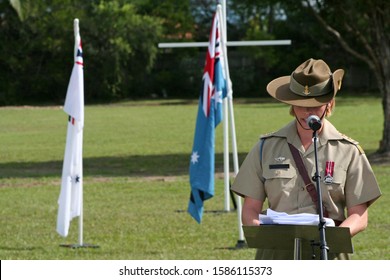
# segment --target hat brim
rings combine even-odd
[[[344,70],[338,68],[333,74],[333,91],[328,94],[320,96],[311,97],[301,96],[296,94],[290,90],[290,76],[285,76],[277,78],[270,82],[267,86],[267,91],[271,97],[275,98],[275,99],[287,104],[304,107],[316,107],[324,105],[330,102],[335,96],[337,92],[340,88],[342,79],[344,75]]]

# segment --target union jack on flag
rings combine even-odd
[[[210,32],[208,50],[206,56],[204,71],[202,79],[202,88],[199,99],[197,118],[192,153],[190,161],[190,177],[191,193],[188,208],[189,214],[200,224],[203,212],[203,201],[209,199],[214,196],[214,168],[215,156],[214,152],[215,140],[215,129],[222,119],[222,100],[226,95],[227,87],[224,67],[220,33],[221,31],[219,19],[216,12],[215,13],[211,30]]]
[[[223,68],[222,50],[221,43],[219,25],[219,21],[216,13],[213,21],[213,26],[210,32],[210,37],[209,41],[208,50],[206,54],[206,58],[203,76],[202,78],[203,84],[203,88],[201,98],[203,111],[207,118],[210,114],[211,101],[214,97],[215,101],[213,105],[218,106],[218,104],[222,103],[222,98],[223,90],[226,90],[226,87],[220,83],[225,83],[224,73]],[[221,118],[216,122],[216,126],[220,122]],[[221,73],[214,73],[220,69]],[[223,116],[220,114],[222,110],[220,110],[218,115]]]
[[[75,62],[77,64],[83,66],[83,58],[82,43],[80,38],[80,41],[76,51]]]

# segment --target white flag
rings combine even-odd
[[[84,109],[84,87],[82,47],[81,40],[79,32],[78,19],[74,19],[75,41],[75,47],[74,64],[67,91],[64,110],[69,116],[67,132],[65,152],[64,157],[62,175],[61,190],[58,202],[59,206],[57,220],[57,232],[62,236],[66,237],[68,234],[70,222],[74,217],[80,216],[82,211],[83,179],[82,147],[83,143]]]

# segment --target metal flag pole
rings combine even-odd
[[[83,245],[83,184],[81,181],[80,186],[80,211],[79,220],[78,227],[79,225],[78,240],[78,244],[81,248]],[[76,17],[76,19],[74,19],[74,35],[76,39],[76,42],[80,42],[80,36],[79,21]],[[78,44],[75,44],[74,55],[75,59],[76,59],[78,51]],[[80,135],[81,141],[79,142],[83,143],[83,134]],[[82,156],[81,159],[81,172],[83,172],[82,163]],[[81,180],[83,181],[83,176],[81,176]]]
[[[227,97],[223,99],[223,145],[224,149],[223,153],[224,157],[224,210],[227,212],[231,211],[230,210],[230,180],[229,176],[230,170],[229,172],[230,167],[229,162],[229,140],[228,136],[229,130],[228,104]]]
[[[230,210],[230,174],[229,151],[229,119],[228,110],[229,108],[228,99],[227,97],[223,99],[223,131],[224,163],[224,210],[228,213]],[[226,19],[226,1],[225,0],[221,1],[217,1],[220,3],[217,6],[217,14],[221,28],[221,43],[222,45],[224,62],[225,66],[228,96],[232,93],[231,87],[231,83],[228,66],[227,51],[226,44],[227,40]]]
[[[234,176],[236,176],[239,169],[236,137],[234,117],[233,104],[232,100],[233,98],[232,81],[231,83],[228,61],[227,53],[227,49],[226,42],[227,44],[226,29],[226,17],[224,17],[223,10],[220,4],[217,7],[217,12],[221,26],[222,32],[221,38],[226,75],[227,85],[227,96],[224,100],[226,104],[226,108],[224,117],[224,121],[226,118],[226,129],[224,129],[224,139],[228,139],[228,122],[230,118],[230,126],[232,142],[233,165],[234,169]],[[225,174],[224,173],[225,181],[225,203],[230,201],[229,197],[226,197],[226,192],[229,196],[230,193],[229,154],[228,140],[224,141],[224,158],[227,162],[225,162]],[[242,213],[241,198],[235,194],[237,206],[237,217],[239,236],[237,244],[237,247],[242,247],[245,243],[244,235],[242,227],[242,220],[241,215]],[[227,171],[226,169],[227,164]]]

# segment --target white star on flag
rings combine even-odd
[[[220,103],[222,104],[223,102],[223,92],[221,91],[217,91],[212,97],[212,99],[216,100],[215,101],[215,105],[214,103],[215,108],[217,108],[219,102]]]
[[[198,162],[199,156],[197,151],[194,151],[191,156],[191,163],[195,164],[196,163]]]

